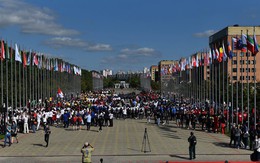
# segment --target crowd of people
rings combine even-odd
[[[9,139],[9,146],[14,142],[13,140],[15,137],[18,144],[18,133],[28,134],[37,132],[40,129],[45,129],[46,124],[47,125],[64,128],[70,128],[73,130],[91,130],[92,126],[97,126],[99,132],[102,132],[102,127],[113,127],[113,123],[114,119],[146,119],[148,123],[154,124],[159,126],[168,124],[174,122],[180,128],[225,134],[230,133],[230,146],[237,148],[254,149],[254,143],[257,136],[260,136],[260,126],[254,124],[254,116],[246,111],[243,113],[239,112],[232,115],[226,110],[219,110],[216,112],[213,107],[204,108],[184,102],[177,102],[173,100],[162,98],[160,95],[153,92],[142,92],[139,94],[132,93],[128,94],[116,94],[112,92],[107,93],[97,92],[82,93],[78,98],[73,98],[69,100],[59,99],[52,101],[45,100],[43,103],[33,107],[15,109],[13,112],[9,112],[0,116],[1,124],[1,133],[5,135],[4,147]],[[231,120],[233,118],[233,122],[237,120],[238,124],[232,124]],[[257,114],[256,121],[259,122],[259,114]]]

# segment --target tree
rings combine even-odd
[[[92,73],[91,72],[86,70],[82,70],[81,83],[81,88],[83,92],[85,92],[89,91],[93,89],[92,77]]]

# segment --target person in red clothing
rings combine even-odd
[[[80,131],[82,127],[82,116],[80,114],[77,118],[77,126]]]
[[[77,116],[75,115],[73,115],[71,121],[71,125],[72,123],[73,130],[77,130],[77,125],[76,124],[77,120]]]
[[[219,122],[219,118],[216,114],[214,117],[214,132],[217,132],[218,134]]]

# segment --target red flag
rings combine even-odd
[[[38,60],[36,53],[35,55],[34,53],[33,63],[34,63],[37,67],[39,63]]]
[[[57,96],[61,98],[64,98],[64,96],[62,91],[59,87],[58,89]]]
[[[26,67],[27,65],[27,57],[25,52],[23,50],[23,67]]]
[[[0,59],[3,61],[5,58],[5,54],[4,41],[2,39],[1,44],[1,48]]]

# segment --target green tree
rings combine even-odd
[[[92,77],[92,73],[90,71],[86,70],[82,70],[81,83],[81,88],[83,92],[91,91],[93,88]]]

